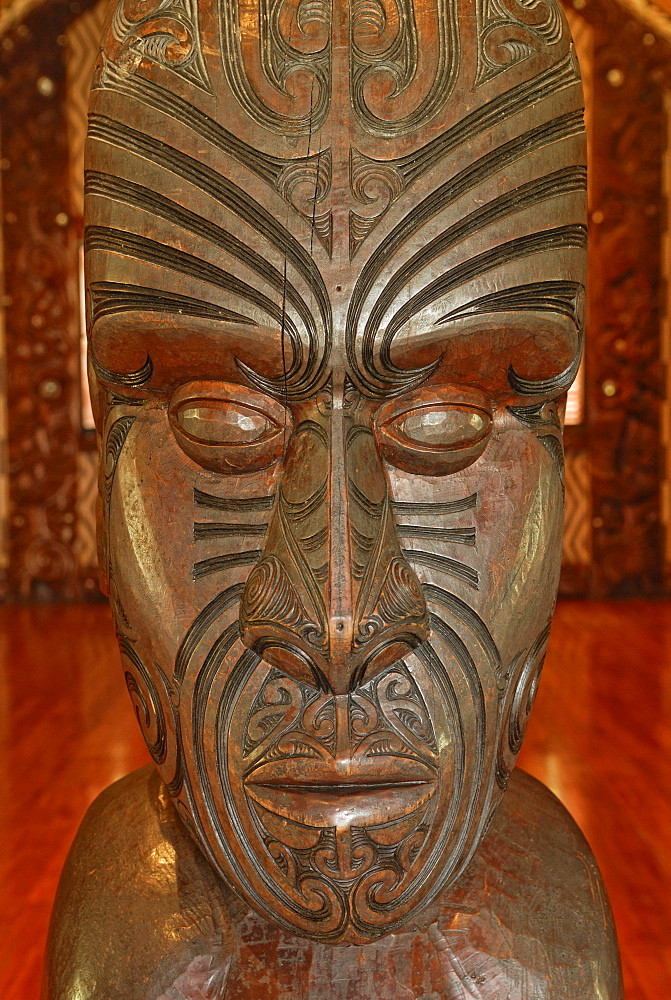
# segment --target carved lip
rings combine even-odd
[[[322,761],[300,761],[307,766],[296,775],[296,760],[267,763],[255,770],[244,782],[248,795],[266,810],[285,819],[315,828],[365,826],[393,822],[411,814],[429,801],[436,789],[436,778],[429,768],[417,761],[403,761],[408,766],[390,773],[387,769],[354,768],[346,772]]]

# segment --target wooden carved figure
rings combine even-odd
[[[100,437],[100,565],[115,621],[128,689],[156,768],[140,769],[106,791],[92,806],[71,850],[55,907],[45,973],[44,1000],[619,1000],[623,994],[611,915],[593,855],[569,815],[545,787],[514,769],[542,666],[558,582],[563,513],[560,402],[579,365],[584,314],[586,177],[581,83],[568,28],[554,0],[113,0],[93,84],[88,141],[86,259],[91,381]]]

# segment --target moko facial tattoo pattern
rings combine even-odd
[[[185,824],[217,873],[258,912],[288,930],[325,942],[363,943],[402,927],[458,877],[472,857],[502,796],[522,741],[543,660],[557,586],[562,525],[562,443],[556,403],[577,372],[583,325],[586,185],[581,85],[570,36],[554,0],[123,0],[112,7],[95,76],[88,143],[86,255],[90,361],[101,442],[101,566],[110,592],[129,691],[150,751]]]

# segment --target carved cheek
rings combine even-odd
[[[481,582],[475,605],[485,620],[500,651],[503,662],[507,662],[534,642],[540,627],[544,626],[552,611],[558,584],[564,511],[562,479],[555,460],[533,430],[510,428],[492,446],[491,466],[483,473],[483,484],[479,488],[480,505],[478,526],[482,563],[480,567]]]
[[[505,417],[498,421],[497,430],[481,458],[467,469],[441,479],[413,476],[388,467],[394,510],[403,551],[423,585],[447,591],[476,613],[487,627],[503,665],[534,643],[539,629],[545,625],[553,607],[559,569],[563,520],[562,480],[551,454],[534,432]],[[476,658],[484,689],[494,693],[498,682],[494,668],[482,657]]]
[[[137,415],[118,457],[107,512],[113,610],[120,621],[125,614],[132,627],[131,636],[141,636],[149,654],[165,671],[172,672],[183,637],[200,612],[227,586],[243,583],[258,557],[258,546],[268,516],[264,510],[251,512],[248,536],[240,537],[230,534],[228,522],[244,519],[211,506],[249,495],[265,508],[272,503],[274,476],[267,472],[242,476],[222,476],[207,472],[185,457],[171,432],[165,408],[145,408],[134,411]]]
[[[175,648],[189,617],[188,607],[193,598],[192,494],[195,476],[185,463],[168,427],[165,410],[143,409],[137,416],[118,459],[107,513],[112,604],[117,619],[126,617],[132,628],[131,635],[137,632],[151,648],[151,656],[170,671]]]

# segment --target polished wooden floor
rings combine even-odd
[[[671,996],[671,602],[638,602],[560,603],[556,617],[545,673],[520,762],[560,796],[584,830],[600,862],[613,905],[622,948],[627,1000],[669,1000]],[[52,898],[66,851],[87,806],[104,786],[149,760],[127,700],[106,605],[0,608],[0,999],[37,1000],[42,953]]]

